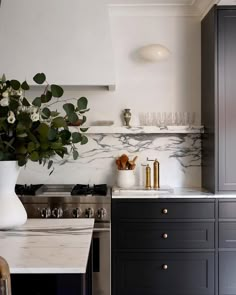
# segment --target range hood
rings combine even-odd
[[[0,66],[1,74],[5,73],[8,78],[25,79],[33,86],[32,77],[39,72],[45,72],[48,82],[66,86],[108,86],[110,90],[115,88],[115,81],[114,64],[110,31],[108,9],[104,0],[2,0],[0,8],[0,37],[1,43]]]

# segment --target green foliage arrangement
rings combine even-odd
[[[63,96],[64,90],[59,86],[54,84],[50,85],[46,82],[46,77],[44,73],[37,73],[33,79],[36,83],[44,86],[42,94],[30,101],[25,97],[25,92],[31,89],[25,80],[22,84],[17,80],[7,80],[4,74],[0,81],[0,161],[17,160],[19,166],[24,166],[30,160],[44,165],[47,163],[49,170],[53,164],[52,156],[59,155],[62,159],[64,155],[72,153],[75,161],[79,155],[76,144],[86,144],[88,140],[84,133],[87,129],[80,128],[80,132],[71,132],[68,127],[69,124],[74,124],[79,121],[83,124],[86,120],[85,113],[89,110],[87,106],[88,104],[87,98],[83,97],[77,99],[77,104],[67,103],[63,103],[64,115],[62,115],[56,110],[51,109],[55,104],[59,102],[59,98]]]

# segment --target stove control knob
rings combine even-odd
[[[93,208],[87,208],[85,211],[85,217],[90,218],[92,218],[94,214],[94,212]]]
[[[72,214],[74,218],[79,218],[81,215],[81,209],[79,208],[75,208],[74,210],[73,208]]]
[[[43,218],[47,218],[51,217],[51,209],[49,208],[42,208],[40,211],[40,216]]]
[[[52,216],[55,218],[59,218],[63,217],[63,212],[62,208],[54,208],[52,211]]]
[[[103,220],[105,217],[107,213],[105,208],[100,208],[99,210],[98,208],[97,215],[98,219]]]

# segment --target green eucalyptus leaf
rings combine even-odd
[[[58,98],[62,96],[64,92],[64,91],[60,86],[53,84],[51,86],[51,92],[53,97],[58,97]]]
[[[35,149],[36,148],[34,143],[33,142],[29,142],[28,145],[27,149],[29,153],[32,153]]]
[[[77,132],[73,132],[72,135],[72,141],[73,143],[77,143],[82,141],[82,135],[81,134]]]
[[[78,115],[74,112],[68,114],[68,119],[70,123],[74,123],[78,121],[79,120]]]
[[[53,161],[51,159],[48,163],[48,169],[50,169],[52,167],[53,163]]]
[[[38,131],[40,135],[41,138],[47,138],[49,127],[47,124],[43,123],[42,122],[38,128]]]
[[[27,82],[25,80],[21,85],[21,87],[22,89],[27,91],[27,90],[31,89],[30,88]]]
[[[1,80],[2,83],[5,83],[6,82],[6,78],[5,74],[3,74]]]
[[[48,109],[50,108],[45,108],[47,107],[43,108],[42,113],[42,118],[44,119],[48,119],[50,117],[51,113],[52,112]]]
[[[27,161],[27,159],[23,157],[19,157],[18,160],[18,165],[21,167],[25,165],[26,165]]]
[[[48,90],[47,89],[46,96],[47,102],[49,102],[51,100],[52,96],[52,92]]]
[[[70,103],[67,103],[63,105],[63,108],[67,114],[68,115],[74,112],[75,110],[75,109],[74,105]]]
[[[87,107],[88,101],[86,97],[83,97],[79,98],[77,102],[77,106],[79,110],[79,111],[87,109]]]
[[[48,138],[50,141],[54,141],[57,137],[57,131],[55,129],[51,128],[49,128],[48,133]]]
[[[19,90],[21,86],[20,82],[16,80],[11,80],[10,83],[11,87],[15,90]]]
[[[84,145],[88,143],[88,138],[87,137],[83,135],[82,137],[81,144],[82,145]]]
[[[83,124],[87,121],[87,117],[85,116],[83,116],[82,120],[82,124]]]
[[[39,154],[37,151],[33,151],[30,155],[30,160],[35,162],[39,160],[40,159]]]
[[[63,140],[68,141],[71,137],[71,132],[67,130],[62,130],[62,132],[61,130],[59,134],[60,136]]]
[[[9,109],[14,112],[16,112],[17,108],[18,110],[19,105],[20,105],[18,100],[12,99],[10,99],[9,105]]]
[[[51,111],[51,116],[54,117],[58,117],[56,116],[60,115],[60,113],[56,111]]]
[[[50,171],[49,176],[54,172],[55,168],[54,168]]]
[[[27,107],[31,105],[30,104],[26,98],[24,97],[22,101],[22,105]]]
[[[74,149],[73,152],[73,159],[76,160],[78,159],[79,155],[78,151]]]
[[[82,132],[86,132],[90,129],[88,128],[80,128],[80,131]]]
[[[46,81],[46,77],[44,73],[37,73],[33,78],[34,81],[38,84],[42,84]]]
[[[52,126],[56,128],[66,127],[67,125],[67,124],[64,118],[62,117],[57,117],[53,119],[52,122]]]
[[[17,118],[20,123],[20,125],[26,128],[30,128],[32,124],[32,122],[29,114],[27,113],[20,113],[17,117]]]
[[[41,104],[42,102],[40,97],[36,97],[33,101],[32,104],[37,107],[41,107]]]

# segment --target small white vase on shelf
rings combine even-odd
[[[135,179],[134,170],[117,170],[117,186],[121,188],[130,188],[134,186],[135,184]]]
[[[0,230],[13,228],[21,225],[25,223],[27,219],[27,214],[24,207],[15,192],[15,185],[20,171],[20,167],[16,161],[0,161]]]

